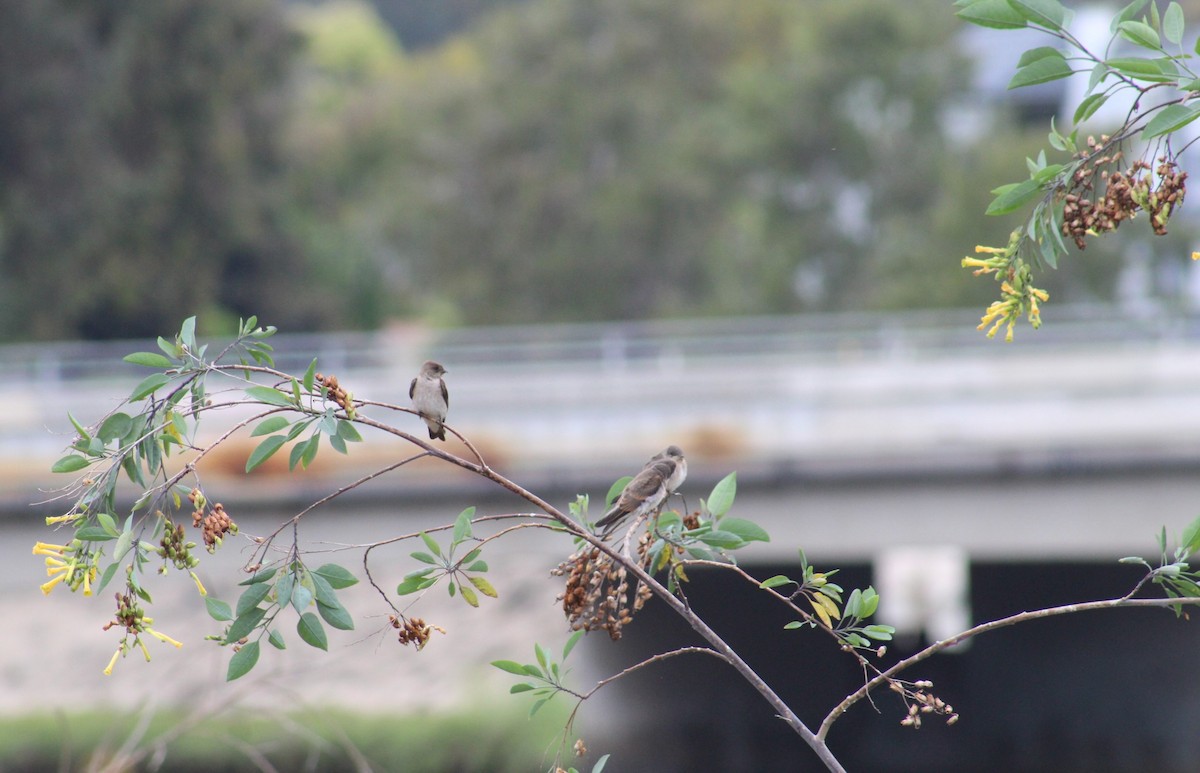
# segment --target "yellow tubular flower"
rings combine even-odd
[[[49,581],[40,586],[42,591],[45,595],[49,595],[52,589],[61,582],[68,576],[68,572],[63,571]]]
[[[54,556],[60,558],[64,558],[63,554],[69,546],[45,543],[39,541],[33,546],[32,555],[39,555]]]
[[[198,577],[194,571],[189,571],[190,576],[194,581],[201,596],[207,596],[207,592],[199,577]]]
[[[180,642],[175,640],[168,636],[150,628],[147,628],[143,630],[161,641],[174,645],[176,648],[180,648],[184,645]]]
[[[135,639],[135,641],[139,647],[140,647],[147,662],[150,662],[151,658],[150,654],[143,641],[139,637]]]
[[[113,655],[103,673],[105,676],[111,675],[118,658],[123,654],[123,646],[119,646]]]
[[[47,525],[52,525],[65,522],[72,522],[84,516],[84,513],[70,513],[63,515],[46,517],[45,521]]]

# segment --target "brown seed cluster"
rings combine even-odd
[[[115,619],[108,622],[103,626],[103,630],[107,631],[115,626],[122,626],[128,633],[139,634],[144,628],[144,611],[131,594],[118,593],[114,594],[117,604]]]
[[[911,688],[898,681],[891,682],[891,689],[901,694],[908,705],[908,710],[900,724],[905,727],[920,728],[923,715],[934,714],[945,716],[947,725],[954,725],[958,719],[958,714],[954,712],[953,707],[935,696],[929,691],[932,686],[932,682],[925,680],[912,683]]]
[[[346,411],[348,415],[354,416],[354,408],[351,393],[347,391],[340,385],[336,376],[331,374],[327,376],[320,373],[315,373],[315,381],[325,387],[328,397]]]
[[[159,555],[172,561],[176,568],[183,570],[194,568],[200,560],[190,554],[190,549],[196,547],[196,542],[187,541],[184,524],[174,524],[168,519],[164,528],[164,533],[160,542]]]
[[[586,546],[554,569],[551,574],[555,576],[567,576],[566,588],[559,597],[572,630],[607,630],[612,640],[619,640],[625,625],[632,621],[633,614],[642,608],[651,595],[650,589],[639,583],[631,598],[626,568],[597,548]]]
[[[222,503],[216,503],[209,509],[204,495],[197,489],[193,489],[189,494],[189,500],[195,507],[193,514],[193,527],[201,527],[207,552],[214,553],[227,533],[238,534],[238,528],[224,509]]]
[[[414,643],[418,652],[427,644],[431,634],[435,630],[445,635],[445,630],[439,626],[432,626],[428,624],[421,618],[404,618],[403,616],[391,615],[388,620],[394,628],[398,630],[398,640],[403,645]]]
[[[1075,172],[1071,180],[1070,190],[1064,197],[1062,235],[1073,239],[1079,249],[1085,249],[1087,236],[1113,231],[1124,221],[1133,218],[1140,209],[1148,212],[1154,234],[1166,235],[1166,226],[1175,207],[1182,204],[1186,191],[1186,172],[1180,171],[1173,158],[1164,155],[1158,158],[1159,165],[1151,176],[1151,164],[1142,160],[1134,161],[1126,172],[1107,169],[1121,162],[1124,154],[1119,150],[1111,152],[1106,145],[1110,138],[1103,134],[1098,142],[1094,137],[1088,137],[1088,148],[1076,155],[1085,162]],[[1103,191],[1098,198],[1094,196],[1097,176],[1103,183]],[[1156,178],[1157,186],[1150,187]]]

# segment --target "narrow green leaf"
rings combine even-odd
[[[715,485],[707,501],[708,508],[713,517],[718,519],[725,515],[732,506],[736,495],[736,471],[726,476]]]
[[[242,582],[238,583],[239,586],[246,586],[258,583],[264,583],[270,580],[278,571],[278,567],[262,570]]]
[[[760,588],[766,589],[778,587],[787,584],[796,582],[789,577],[782,575],[776,575],[764,580],[760,584]]]
[[[724,518],[720,525],[721,530],[734,534],[746,542],[755,541],[769,542],[770,538],[767,532],[755,523],[747,520],[736,518]]]
[[[181,326],[179,337],[181,342],[195,354],[196,349],[195,329],[196,321],[196,316],[191,316],[184,320]]]
[[[112,515],[107,513],[97,513],[97,520],[101,528],[112,537],[117,537],[122,533],[117,529],[115,521]]]
[[[247,461],[245,471],[248,473],[260,465],[278,451],[285,441],[285,437],[276,435],[267,438],[259,444],[251,454]]]
[[[332,588],[339,589],[350,587],[358,583],[357,578],[351,573],[340,565],[329,563],[321,566],[315,569],[311,570],[312,574],[317,575],[325,579]]]
[[[266,612],[263,608],[256,607],[237,617],[226,634],[226,643],[231,644],[247,636],[255,629],[265,616]]]
[[[1085,121],[1093,115],[1106,103],[1108,96],[1106,93],[1097,93],[1090,95],[1081,101],[1074,114],[1073,118],[1073,122],[1077,125]]]
[[[172,377],[163,373],[156,373],[148,376],[139,383],[130,394],[129,400],[136,402],[148,396],[170,382]]]
[[[90,461],[82,456],[73,454],[62,457],[55,462],[51,469],[52,473],[69,473],[81,470],[89,466]]]
[[[534,686],[527,683],[518,683],[510,686],[510,694],[517,694],[530,691],[536,689]]]
[[[438,557],[443,557],[442,551],[437,541],[425,532],[423,531],[418,534],[431,552]]]
[[[605,754],[599,758],[593,767],[591,773],[602,773],[610,757],[610,754]]]
[[[313,591],[298,581],[293,587],[291,601],[293,607],[300,613],[309,606],[313,600]]]
[[[314,593],[318,602],[333,606],[340,606],[340,603],[332,586],[321,576],[310,573],[309,578],[313,584]]]
[[[435,565],[439,565],[441,562],[436,559],[431,555],[422,551],[415,551],[409,554],[413,558],[424,563]]]
[[[995,216],[1008,214],[1019,209],[1037,197],[1042,191],[1042,185],[1035,180],[1031,179],[1015,184],[1002,187],[1003,192],[995,198],[986,210],[985,214]]]
[[[1066,19],[1066,10],[1058,0],[1008,0],[1009,4],[1015,9],[1028,21],[1054,31],[1061,31]]]
[[[580,630],[573,633],[568,639],[563,649],[562,656],[562,660],[565,661],[584,634],[584,631]]]
[[[879,641],[891,641],[895,632],[894,627],[886,625],[873,624],[867,626],[863,629],[864,633],[870,638]]]
[[[1170,2],[1162,20],[1163,36],[1171,43],[1177,45],[1181,44],[1183,36],[1185,24],[1184,14],[1181,5],[1177,2]]]
[[[347,442],[362,442],[362,436],[350,421],[343,419],[339,419],[337,423],[337,436]]]
[[[397,587],[397,594],[402,596],[411,594],[430,586],[426,585],[426,578],[418,576],[405,578]]]
[[[84,541],[100,542],[115,539],[115,537],[102,527],[96,526],[85,526],[76,530],[74,537]]]
[[[721,530],[714,530],[706,534],[699,535],[698,539],[705,544],[714,547],[725,549],[736,549],[744,546],[745,542],[743,539],[735,534]]]
[[[784,630],[792,630],[797,629],[807,624],[803,621],[792,621],[784,625]]]
[[[464,601],[473,607],[478,607],[479,603],[478,596],[472,588],[464,584],[460,584],[458,589]]]
[[[1176,79],[1175,73],[1165,71],[1161,61],[1141,57],[1110,58],[1105,62],[1109,67],[1133,79],[1152,82],[1169,82]]]
[[[317,358],[314,358],[308,367],[303,377],[303,384],[305,391],[311,393],[313,389],[317,362]]]
[[[317,615],[311,612],[305,612],[297,623],[297,631],[303,641],[313,647],[328,651],[328,642],[326,633]]]
[[[157,353],[147,352],[136,352],[123,357],[123,361],[133,364],[148,367],[163,369],[172,367],[174,363],[162,355]]]
[[[277,649],[282,650],[286,650],[286,644],[281,633],[277,629],[272,629],[268,635],[268,642]]]
[[[491,665],[503,671],[520,676],[526,676],[527,673],[523,665],[511,660],[499,660],[491,662]]]
[[[548,698],[544,698],[535,702],[532,707],[530,711],[530,717],[536,714],[539,709],[550,699]]]
[[[289,471],[294,470],[297,465],[301,462],[303,456],[307,449],[307,444],[315,437],[319,437],[319,435],[314,435],[307,440],[296,443],[290,451],[288,465]]]
[[[485,595],[492,598],[498,598],[498,593],[487,579],[477,576],[469,576],[468,578],[472,585]]]
[[[244,393],[251,399],[270,405],[285,407],[294,407],[295,403],[292,397],[283,393],[276,389],[264,386],[252,386],[245,388]]]
[[[1027,50],[1021,56],[1017,65],[1018,68],[1024,67],[1040,59],[1051,57],[1064,58],[1059,49],[1048,46],[1044,46]]]
[[[463,510],[456,518],[453,533],[453,542],[457,544],[472,536],[472,526],[471,519],[473,518],[476,508],[472,506]]]
[[[230,661],[226,677],[227,681],[234,681],[249,672],[257,663],[260,653],[260,646],[258,641],[252,641],[242,646],[233,656]]]
[[[157,344],[162,351],[170,358],[178,358],[181,354],[178,347],[173,343],[168,341],[160,335],[157,339]]]
[[[104,572],[99,583],[95,589],[95,594],[99,595],[111,581],[115,575],[120,565],[117,561],[112,562]]]
[[[967,5],[957,12],[957,16],[965,21],[979,26],[997,29],[1017,29],[1027,27],[1027,22],[1025,17],[1011,6],[1007,0],[980,0]]]
[[[290,604],[295,586],[295,574],[289,570],[279,575],[274,584],[274,592],[276,601],[282,609]]]
[[[1020,68],[1014,73],[1007,86],[1009,90],[1048,82],[1068,77],[1073,74],[1073,70],[1060,53],[1056,52],[1056,56],[1045,57],[1037,60],[1030,64]]]
[[[1118,23],[1118,29],[1120,36],[1133,43],[1145,48],[1157,51],[1161,50],[1161,44],[1159,36],[1155,29],[1143,22],[1130,20]]]
[[[318,602],[317,608],[320,615],[331,627],[341,630],[354,630],[354,625],[351,616],[345,608],[340,605],[330,605]]]
[[[1190,555],[1200,549],[1200,518],[1199,517],[1187,526],[1183,532],[1181,539],[1182,546],[1186,555]]]
[[[112,557],[114,562],[119,561],[123,558],[132,545],[133,533],[130,529],[122,532],[118,538],[116,544],[113,548]]]
[[[1143,131],[1143,139],[1148,139],[1175,132],[1200,117],[1200,105],[1191,105],[1173,104],[1165,107],[1150,120]]]
[[[251,433],[251,437],[267,435],[277,432],[289,426],[291,422],[286,416],[276,415],[265,419],[258,424]]]

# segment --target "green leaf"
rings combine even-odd
[[[113,515],[106,513],[97,513],[97,520],[102,529],[112,537],[117,537],[122,533],[117,529]]]
[[[1169,82],[1176,79],[1176,73],[1164,71],[1164,66],[1157,60],[1137,57],[1106,59],[1106,64],[1111,68],[1133,79],[1154,82]]]
[[[248,473],[260,465],[278,451],[281,446],[285,443],[285,437],[276,435],[266,438],[263,442],[259,444],[251,454],[247,461],[245,471]]]
[[[81,540],[86,541],[100,542],[115,539],[115,536],[111,534],[103,528],[98,526],[85,526],[76,530],[74,537]]]
[[[1073,74],[1073,71],[1060,52],[1055,51],[1055,56],[1049,56],[1036,60],[1030,64],[1018,69],[1011,79],[1007,86],[1009,90],[1048,82],[1068,77]]]
[[[479,602],[478,597],[473,589],[464,584],[460,584],[458,589],[464,601],[473,607],[479,607]]]
[[[708,508],[713,517],[718,519],[725,515],[732,506],[736,493],[736,471],[727,475],[715,485],[707,501]]]
[[[782,575],[775,575],[761,582],[759,587],[765,589],[773,588],[796,582],[789,577]]]
[[[306,470],[315,458],[319,449],[320,434],[315,434],[303,444],[303,452],[301,456],[301,463]]]
[[[714,530],[706,534],[700,535],[697,537],[703,543],[714,547],[726,549],[735,549],[743,546],[745,542],[743,539],[735,534],[721,530]]]
[[[486,562],[487,561],[479,560],[473,562],[465,568],[466,570],[472,572],[486,572],[489,568]]]
[[[428,553],[421,551],[414,551],[409,555],[413,558],[424,563],[435,565],[439,565],[441,562]]]
[[[340,605],[330,605],[318,602],[317,607],[320,616],[331,626],[340,630],[354,630],[354,625],[351,616],[345,608]]]
[[[225,643],[231,644],[247,636],[255,629],[265,616],[266,612],[263,608],[256,607],[235,618],[226,635]]]
[[[322,577],[333,589],[342,589],[353,586],[358,583],[357,578],[346,569],[336,564],[328,563],[310,571],[315,575]]]
[[[120,561],[125,555],[132,545],[133,535],[133,531],[123,531],[118,538],[112,552],[112,557],[114,561]]]
[[[891,641],[895,632],[894,627],[886,625],[873,624],[862,628],[865,635],[872,639],[879,641]]]
[[[182,354],[178,347],[173,343],[168,341],[160,335],[157,339],[157,344],[162,351],[170,358],[178,358]]]
[[[491,661],[491,665],[503,671],[520,676],[524,676],[528,675],[524,666],[514,661],[508,660]]]
[[[123,438],[128,434],[133,425],[133,421],[131,417],[124,413],[119,412],[111,415],[104,420],[97,431],[97,436],[102,442],[106,443]]]
[[[402,596],[411,594],[431,586],[426,578],[418,576],[412,576],[404,579],[397,587],[397,594]]]
[[[472,585],[485,595],[492,598],[498,598],[498,593],[486,578],[475,576],[469,576],[468,578]]]
[[[1191,522],[1183,532],[1181,539],[1183,549],[1186,555],[1190,555],[1200,549],[1200,517]]]
[[[289,426],[291,422],[286,416],[276,415],[265,419],[258,424],[251,433],[251,437],[267,435],[277,432]]]
[[[196,316],[191,316],[184,320],[181,326],[179,337],[181,342],[195,354],[196,348],[195,330],[196,320]]]
[[[337,436],[347,442],[362,442],[362,436],[350,421],[343,419],[339,419],[337,423]]]
[[[282,609],[290,604],[295,585],[295,573],[288,571],[280,574],[274,585],[274,590],[276,601]]]
[[[1003,186],[996,191],[1001,191],[988,207],[985,214],[995,216],[1009,214],[1024,206],[1037,197],[1042,191],[1042,186],[1038,181],[1031,179],[1020,183]]]
[[[286,650],[286,644],[280,632],[273,628],[268,635],[268,640],[271,645],[280,650]]]
[[[453,533],[453,543],[460,543],[464,540],[472,536],[472,526],[471,519],[473,518],[476,508],[473,506],[465,509],[456,517]]]
[[[335,592],[328,582],[322,577],[310,573],[309,577],[313,584],[314,591],[317,601],[332,606],[341,606]]]
[[[252,386],[247,388],[243,391],[247,396],[254,400],[270,405],[285,407],[294,407],[295,403],[292,397],[274,388],[263,386]]]
[[[979,26],[997,29],[1017,29],[1027,27],[1027,22],[1025,17],[1011,6],[1007,0],[978,0],[967,5],[957,12],[957,16],[965,21]]]
[[[211,618],[219,622],[223,622],[232,620],[233,616],[230,605],[223,601],[217,599],[210,595],[205,597],[205,603],[207,612]]]
[[[157,353],[147,352],[136,352],[123,357],[123,361],[133,364],[148,367],[163,369],[172,367],[174,363],[164,356]]]
[[[304,388],[307,392],[312,392],[313,390],[317,361],[317,358],[314,358],[308,367],[303,377],[302,381]]]
[[[418,534],[431,552],[438,557],[443,557],[442,551],[437,541],[425,532],[423,531]]]
[[[591,773],[602,773],[610,757],[610,754],[605,754],[597,760],[596,764],[593,767]]]
[[[1143,22],[1130,20],[1118,23],[1118,29],[1120,36],[1142,47],[1157,51],[1161,50],[1161,44],[1159,36],[1155,29]]]
[[[301,617],[297,624],[297,631],[303,641],[313,647],[328,651],[328,643],[327,636],[322,625],[316,614],[307,611]]]
[[[264,583],[270,580],[278,571],[278,567],[262,570],[242,582],[238,583],[239,586],[246,586],[258,583]]]
[[[1031,23],[1039,25],[1051,30],[1058,31],[1062,29],[1066,19],[1066,10],[1058,0],[1008,0],[1009,4],[1024,18]]]
[[[1169,42],[1176,45],[1180,45],[1182,41],[1185,24],[1184,14],[1181,5],[1177,2],[1170,2],[1162,20],[1163,35]]]
[[[1147,123],[1142,135],[1146,140],[1177,131],[1193,121],[1200,116],[1200,105],[1192,105],[1172,104],[1165,107],[1160,111]]]
[[[301,583],[297,582],[294,586],[292,591],[291,602],[292,606],[300,613],[310,605],[313,600],[313,591]]]
[[[155,373],[147,377],[140,382],[131,393],[129,399],[131,401],[138,401],[146,397],[162,387],[171,381],[172,377],[163,373]]]
[[[632,479],[632,476],[624,476],[612,484],[605,497],[606,509],[611,506],[624,489]]]
[[[792,621],[784,625],[784,630],[792,630],[800,628],[807,624],[803,621]]]
[[[115,575],[120,565],[117,561],[112,562],[104,572],[98,585],[94,590],[97,595],[103,591],[105,587],[109,584]]]
[[[724,518],[720,525],[721,530],[734,534],[747,542],[756,541],[769,542],[770,538],[767,532],[755,523],[747,520],[736,518]]]
[[[258,641],[252,641],[242,646],[233,656],[230,661],[226,677],[227,681],[233,681],[248,673],[257,663],[260,653],[260,645]]]
[[[1074,114],[1073,119],[1074,124],[1079,124],[1085,121],[1093,115],[1102,106],[1106,103],[1108,96],[1106,93],[1098,93],[1090,95],[1081,101]]]
[[[51,468],[52,473],[69,473],[81,470],[89,466],[90,461],[83,456],[72,454],[63,457],[57,460]]]
[[[580,630],[573,633],[568,639],[564,647],[562,654],[562,660],[565,661],[584,634],[584,630]]]
[[[258,583],[250,586],[242,593],[238,600],[236,607],[236,614],[239,618],[260,604],[273,590],[273,586],[267,583]]]

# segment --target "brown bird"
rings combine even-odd
[[[639,517],[652,513],[661,508],[668,497],[675,492],[687,476],[687,462],[679,446],[672,445],[650,459],[643,468],[624,488],[611,509],[595,524],[598,534],[607,537],[618,524],[630,515]]]
[[[442,376],[447,372],[442,365],[431,360],[423,363],[417,377],[412,380],[409,391],[413,407],[420,415],[427,425],[430,439],[446,440],[444,423],[448,410],[448,392],[446,384]]]

